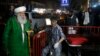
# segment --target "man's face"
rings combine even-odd
[[[58,23],[57,22],[56,20],[52,20],[51,22],[52,26],[54,26]]]
[[[26,19],[25,12],[19,12],[17,15],[17,17],[18,21],[22,24],[26,23]]]
[[[12,11],[14,10],[14,6],[12,4],[10,7],[11,12]]]
[[[71,11],[69,14],[69,17],[73,16],[72,15]]]
[[[25,19],[26,18],[25,13],[26,12],[19,12],[18,15],[23,19]]]

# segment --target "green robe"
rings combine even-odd
[[[31,25],[30,24],[28,20],[27,21],[24,25],[24,30],[25,28],[24,33],[24,37],[25,35],[24,39],[24,43],[23,44],[22,31],[21,24],[18,22],[16,17],[14,16],[15,17],[11,17],[8,21],[5,27],[3,38],[3,41],[4,49],[9,52],[9,55],[7,56],[29,56],[29,50],[28,39],[28,35],[26,31],[29,30]]]

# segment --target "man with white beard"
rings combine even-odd
[[[28,36],[27,31],[31,29],[31,25],[29,21],[26,17],[25,15],[26,7],[24,6],[19,7],[15,8],[14,13],[15,11],[16,16],[11,17],[8,21],[5,27],[4,33],[3,36],[3,41],[4,49],[6,52],[8,56],[29,56],[29,48],[28,44],[29,46],[28,41]]]

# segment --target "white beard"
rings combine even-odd
[[[26,17],[24,18],[20,17],[22,16],[17,15],[18,22],[21,24],[25,24],[27,22]]]

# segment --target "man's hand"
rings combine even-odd
[[[40,36],[40,32],[38,35],[37,33],[37,38],[41,37]]]
[[[38,39],[39,38],[42,32],[43,31],[39,31],[37,35]]]
[[[37,37],[39,38],[41,33],[44,32],[45,32],[45,30],[41,30],[40,32],[39,30]]]
[[[59,42],[58,42],[54,44],[54,48],[58,48],[59,44]]]
[[[45,31],[43,30],[42,30],[38,32],[39,34]]]

